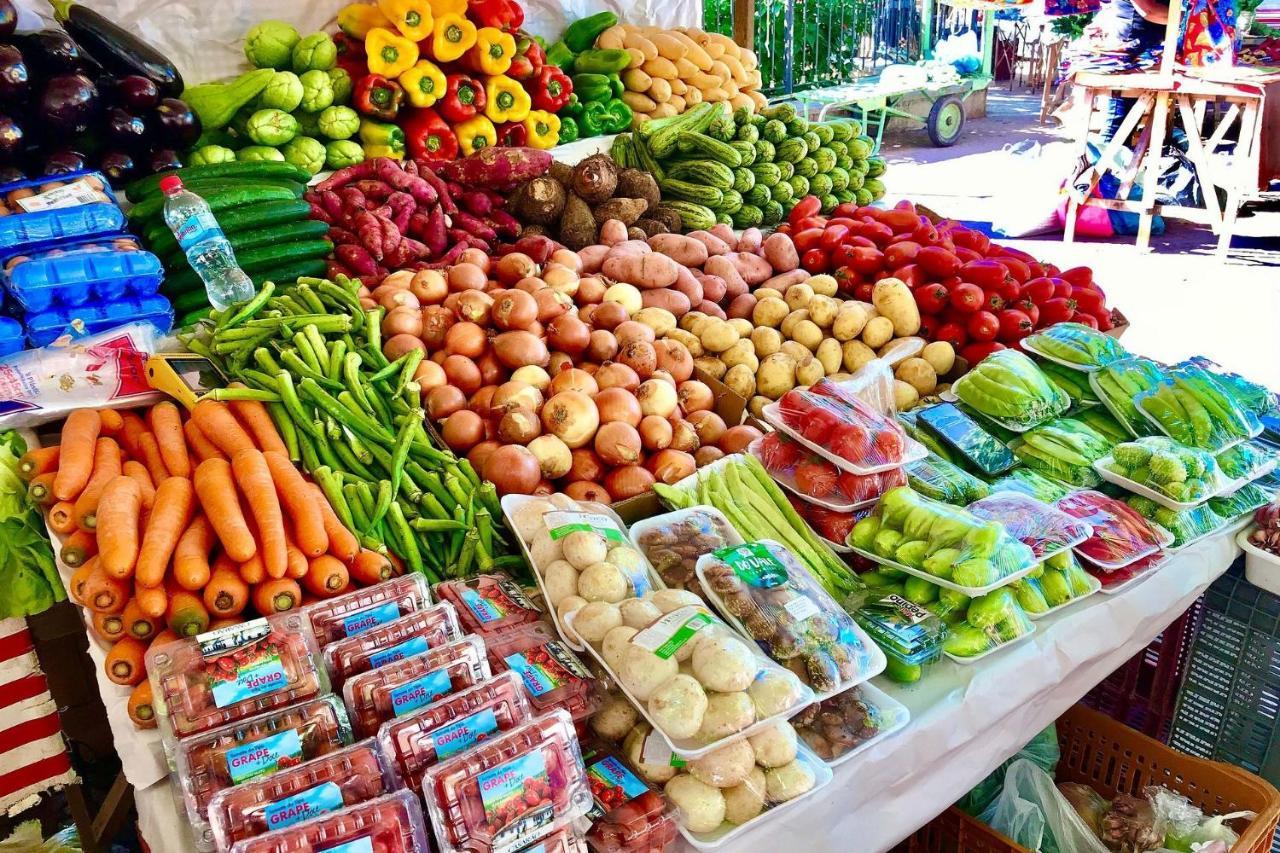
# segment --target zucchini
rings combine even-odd
[[[234,232],[226,235],[238,258],[249,250],[265,246],[286,244],[325,237],[330,227],[326,223],[316,220],[304,220]],[[173,250],[163,257],[165,269],[180,270],[187,266],[187,258],[174,241]]]
[[[675,163],[667,172],[667,178],[698,184],[704,184],[722,190],[732,189],[735,178],[731,168],[721,163],[710,160],[691,160]]]
[[[660,183],[661,192],[664,200],[668,199],[691,202],[713,208],[719,206],[723,198],[722,192],[718,188],[675,179],[667,179]]]
[[[680,216],[683,228],[687,231],[702,230],[708,230],[715,226],[717,219],[715,213],[705,205],[683,201],[663,201],[658,208],[670,210]]]
[[[160,179],[177,174],[184,182],[209,178],[240,178],[251,179],[255,177],[283,178],[298,181],[305,184],[311,180],[311,175],[307,170],[286,162],[272,161],[235,161],[225,163],[191,166],[178,170],[169,170],[142,178],[129,184],[125,191],[126,198],[134,201],[158,190]]]
[[[213,213],[227,209],[262,201],[299,199],[302,193],[284,187],[253,184],[235,186],[219,192],[210,193],[203,198]],[[129,221],[135,223],[160,215],[162,211],[164,200],[161,195],[147,199],[133,207],[127,214]]]
[[[224,211],[216,217],[225,235],[230,239],[232,234],[242,231],[306,219],[310,211],[310,204],[304,200],[291,199],[256,203]],[[166,224],[154,219],[145,226],[143,233],[149,247],[154,253],[162,255],[175,253],[179,250],[176,240]]]
[[[632,137],[632,145],[631,149],[636,161],[636,167],[651,174],[655,181],[661,182],[665,176],[665,171],[652,155],[646,142],[640,133],[634,133]]]
[[[659,119],[653,119],[641,125],[638,132],[638,138],[643,140],[654,158],[661,159],[669,157],[675,152],[679,133],[684,132],[700,133],[705,130],[720,112],[718,105],[704,102],[677,116]]]
[[[306,261],[322,259],[332,251],[333,243],[326,239],[313,239],[294,242],[283,246],[266,246],[248,250],[241,254],[236,254],[239,267],[257,282],[259,274],[267,270]],[[161,287],[162,293],[169,294],[183,293],[203,285],[198,275],[189,267],[167,276]]]
[[[679,133],[677,137],[677,148],[682,153],[690,154],[716,161],[730,167],[737,167],[742,165],[741,154],[729,144],[718,140],[704,134],[685,131]]]

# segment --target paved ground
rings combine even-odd
[[[1246,375],[1280,390],[1280,229],[1275,230],[1267,248],[1236,249],[1225,263],[1211,255],[1215,239],[1207,228],[1170,220],[1165,236],[1153,238],[1153,252],[1138,253],[1129,238],[1064,245],[1059,234],[1007,242],[1063,266],[1092,265],[1112,304],[1120,308],[1134,324],[1123,341],[1135,351],[1169,361],[1201,352]],[[1010,95],[1002,89],[990,96],[987,118],[968,121],[961,141],[949,149],[933,149],[923,131],[901,131],[885,138],[883,153],[890,163],[885,179],[891,195],[927,205],[941,215],[979,222],[1040,221],[1051,211],[1058,187],[1070,168],[1075,148],[1062,130],[1038,125],[1039,95]],[[1274,226],[1260,221],[1244,224],[1256,234]]]

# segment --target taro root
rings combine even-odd
[[[637,169],[625,168],[618,173],[615,192],[618,196],[642,199],[648,202],[648,207],[653,208],[662,200],[659,188],[655,180],[649,173]]]
[[[605,154],[596,154],[580,162],[573,170],[571,182],[571,190],[589,204],[597,204],[612,198],[617,187],[618,169],[616,163]]]

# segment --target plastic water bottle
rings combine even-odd
[[[254,283],[238,266],[233,249],[207,204],[201,197],[185,189],[179,176],[173,175],[161,179],[159,186],[165,197],[163,217],[185,254],[192,268],[203,281],[210,304],[216,309],[223,310],[236,302],[251,299],[255,293]]]

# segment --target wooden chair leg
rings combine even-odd
[[[1223,223],[1223,213],[1219,206],[1216,190],[1216,184],[1210,158],[1207,157],[1201,138],[1201,127],[1195,120],[1194,112],[1188,96],[1178,96],[1176,99],[1183,125],[1188,141],[1188,154],[1203,195],[1205,208],[1209,215],[1211,229],[1217,235]]]
[[[1144,176],[1143,187],[1142,212],[1140,216],[1136,245],[1140,251],[1149,251],[1152,223],[1156,207],[1155,197],[1158,185],[1160,163],[1167,133],[1167,117],[1169,101],[1169,92],[1161,91],[1157,94],[1152,117],[1152,133],[1146,161],[1146,172]]]

